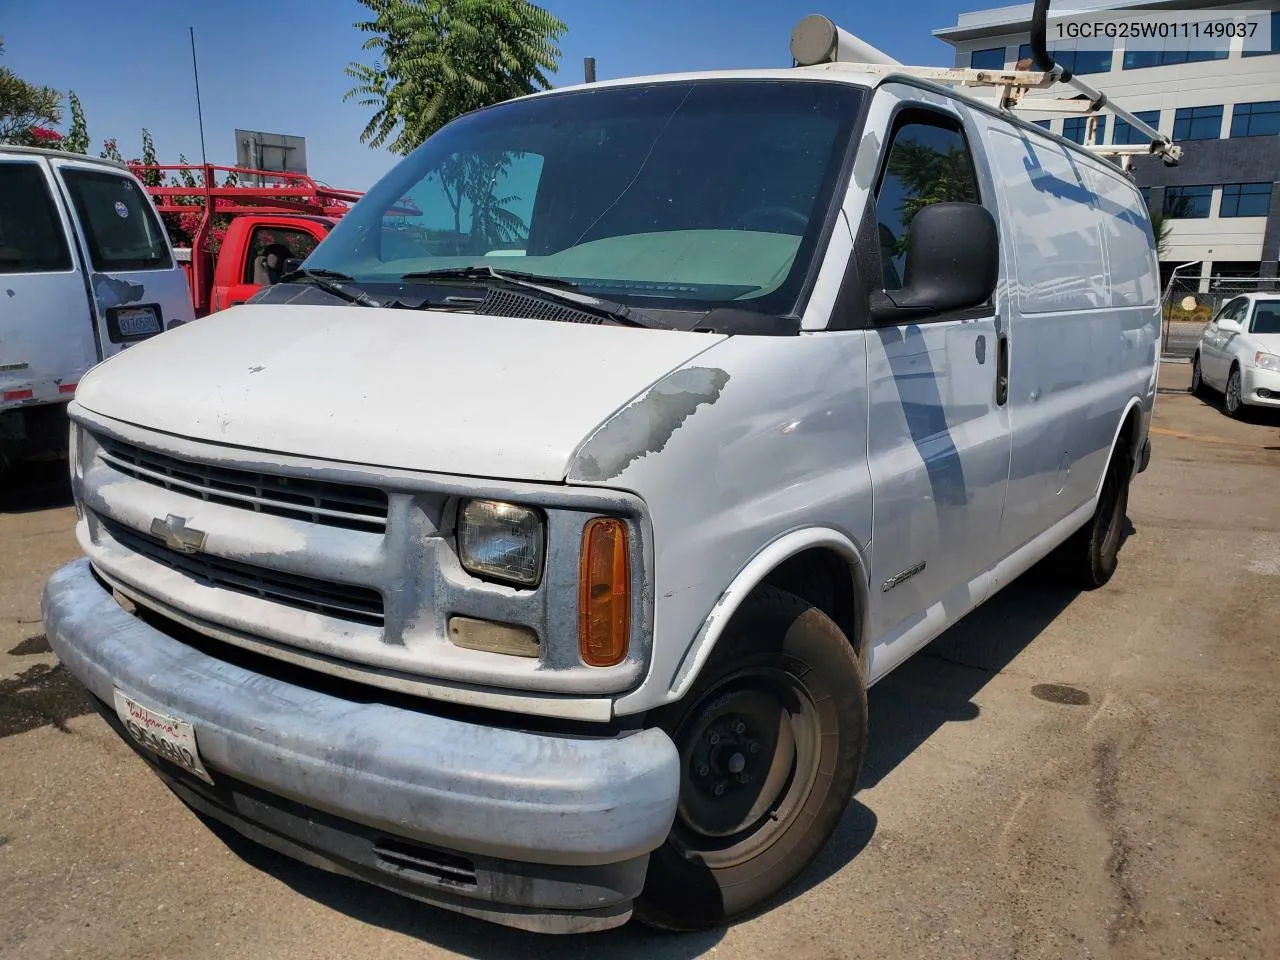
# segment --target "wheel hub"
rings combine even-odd
[[[707,725],[699,742],[694,743],[692,751],[698,782],[710,781],[712,786],[721,785],[726,789],[735,788],[750,783],[762,765],[760,758],[760,737],[763,732],[756,730],[751,716],[734,713],[717,718]]]
[[[740,689],[717,696],[682,728],[678,742],[684,769],[680,803],[681,818],[696,834],[721,839],[746,830],[770,813],[790,781],[796,754],[795,741],[787,708],[775,690]]]

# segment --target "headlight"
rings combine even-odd
[[[471,574],[526,586],[534,586],[539,582],[542,571],[545,535],[543,522],[539,512],[529,508],[495,501],[472,500],[464,503],[460,512],[458,528],[458,546],[462,565]]]
[[[1255,354],[1254,365],[1257,368],[1276,372],[1280,372],[1280,356],[1260,351]]]

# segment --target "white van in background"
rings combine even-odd
[[[169,241],[148,194],[128,169],[114,162],[53,150],[0,145],[0,472],[10,461],[35,456],[65,454],[67,439],[66,405],[84,374],[96,363],[175,324],[194,318],[186,277],[174,259]]]
[[[797,877],[826,844],[854,792],[869,734],[866,689],[1046,556],[1084,590],[1105,585],[1117,567],[1131,479],[1146,465],[1161,325],[1155,244],[1142,195],[1116,166],[1003,110],[894,69],[828,62],[817,66],[650,77],[555,90],[482,109],[448,124],[373,187],[292,276],[206,324],[189,324],[104,363],[84,380],[74,403],[73,484],[83,558],[55,573],[44,591],[44,620],[52,647],[111,722],[187,805],[287,854],[447,908],[526,929],[561,933],[614,927],[632,915],[669,930],[719,925],[753,911]]]

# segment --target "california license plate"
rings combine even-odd
[[[193,725],[189,722],[160,713],[141,704],[116,689],[113,693],[116,711],[127,732],[142,747],[186,770],[190,773],[211,784],[213,780],[200,759]]]
[[[157,334],[161,332],[160,322],[154,309],[146,306],[146,308],[126,308],[118,310],[116,318],[121,336],[139,336],[151,334]]]

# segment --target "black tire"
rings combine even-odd
[[[1223,407],[1228,417],[1239,419],[1243,415],[1244,407],[1242,396],[1242,376],[1240,367],[1233,364],[1227,382],[1224,392]]]
[[[651,855],[646,884],[633,912],[641,922],[660,929],[686,931],[717,927],[749,914],[796,880],[828,841],[852,797],[865,752],[867,733],[866,687],[858,658],[845,633],[817,607],[776,587],[764,586],[747,599],[732,620],[695,685],[682,700],[651,715],[651,719],[671,735],[681,753],[681,794],[675,822],[666,843]]]
[[[1190,393],[1202,399],[1206,396],[1207,389],[1203,379],[1200,361],[1200,355],[1198,351],[1194,355],[1192,361],[1192,373],[1191,378]]]
[[[1133,470],[1133,459],[1128,444],[1122,440],[1117,444],[1107,468],[1096,509],[1091,519],[1057,549],[1054,564],[1060,575],[1073,585],[1085,590],[1093,590],[1104,586],[1112,577],[1117,566],[1119,549],[1124,537],[1130,482]]]

